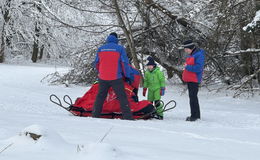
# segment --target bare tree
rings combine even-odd
[[[3,63],[4,62],[5,50],[6,45],[8,44],[10,40],[6,32],[6,28],[8,24],[9,26],[10,18],[10,11],[11,11],[10,9],[12,0],[5,0],[3,6],[1,6],[1,12],[4,20],[2,28],[1,42],[0,51],[0,63]]]
[[[120,9],[119,5],[117,0],[112,0],[112,3],[115,8],[116,13],[118,21],[119,26],[121,27],[123,31],[127,41],[133,61],[135,67],[139,70],[140,70],[139,61],[137,57],[136,48],[135,44],[132,30],[131,25],[129,19],[126,12],[124,15],[126,16],[124,21],[124,19],[122,13],[122,9]]]

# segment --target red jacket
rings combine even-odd
[[[120,45],[116,44],[118,43],[118,39],[114,36],[113,35],[109,35],[107,39],[107,43],[99,48],[97,52],[94,64],[98,72],[98,77],[103,80],[115,80],[124,77],[130,78],[130,70],[129,61],[124,47]]]
[[[130,65],[130,78],[132,82],[130,85],[135,88],[138,89],[139,87],[141,77],[139,71],[137,69]]]
[[[205,51],[201,49],[195,49],[191,54],[186,57],[186,66],[183,72],[182,77],[183,81],[186,82],[191,82],[200,83],[202,81],[202,77],[205,60]]]

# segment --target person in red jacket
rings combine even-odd
[[[130,77],[129,84],[134,88],[133,91],[135,94],[135,96],[133,97],[136,102],[140,101],[139,100],[138,95],[139,84],[140,85],[141,76],[138,70],[131,65],[130,66]]]
[[[200,112],[200,108],[198,98],[198,94],[199,84],[201,83],[202,79],[203,70],[205,61],[205,51],[196,47],[192,40],[188,40],[183,43],[182,47],[184,47],[184,51],[189,54],[186,58],[186,62],[184,66],[184,69],[182,77],[183,81],[187,83],[188,87],[189,96],[190,102],[191,116],[187,117],[185,121],[195,121],[201,118]]]
[[[120,103],[120,108],[123,115],[123,119],[129,120],[133,120],[133,116],[129,106],[129,104],[126,93],[125,94],[124,83],[123,78],[130,79],[130,70],[129,61],[124,47],[118,44],[117,34],[113,32],[107,38],[107,43],[102,46],[98,49],[94,63],[95,66],[98,72],[99,84],[99,88],[94,105],[92,113],[92,117],[99,118],[101,114],[103,107],[104,102],[107,96],[109,88],[112,87]]]

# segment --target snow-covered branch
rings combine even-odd
[[[224,57],[235,56],[243,54],[255,54],[260,53],[260,49],[252,48],[250,48],[246,50],[241,50],[233,52],[232,51],[228,51],[224,52],[229,55],[225,55]]]

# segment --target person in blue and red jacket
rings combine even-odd
[[[196,47],[192,40],[188,40],[183,43],[182,47],[184,47],[184,51],[189,54],[186,58],[186,64],[185,62],[182,78],[184,82],[187,82],[189,95],[190,102],[191,116],[187,117],[185,121],[195,121],[201,118],[200,112],[200,108],[198,98],[198,94],[199,84],[201,83],[205,60],[205,51]]]
[[[117,34],[113,32],[107,38],[106,43],[98,49],[94,63],[95,66],[98,72],[99,84],[99,89],[94,105],[92,113],[92,117],[99,118],[101,115],[102,110],[105,99],[107,96],[109,88],[112,87],[117,96],[120,103],[120,107],[123,115],[123,119],[133,120],[133,118],[129,105],[125,91],[123,78],[130,79],[130,67],[128,58],[124,47],[118,44]]]
[[[130,78],[128,82],[134,89],[133,90],[134,94],[135,92],[135,97],[133,97],[136,102],[138,102],[139,101],[138,96],[138,91],[140,83],[141,76],[138,70],[131,65],[130,66]]]

